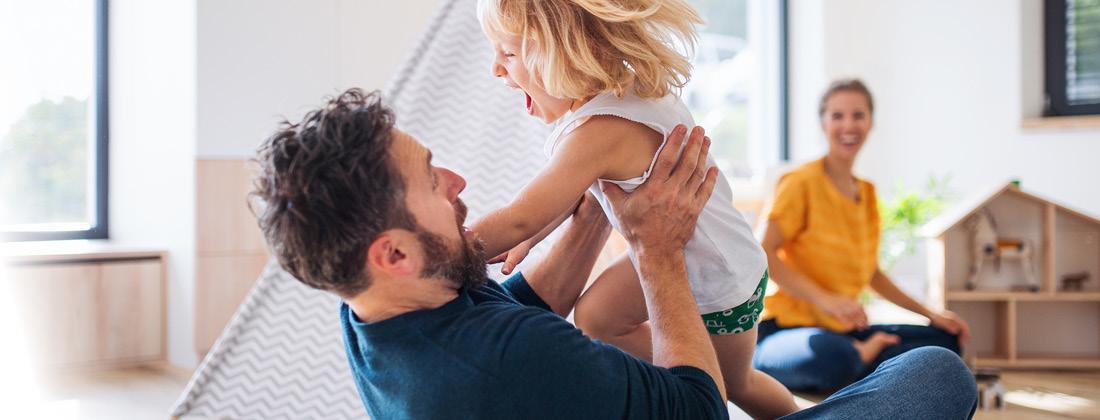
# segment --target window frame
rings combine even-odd
[[[108,239],[108,151],[109,147],[108,88],[108,0],[94,0],[95,39],[94,44],[95,97],[94,134],[90,138],[94,141],[95,159],[93,172],[95,180],[89,184],[94,186],[94,216],[91,221],[90,229],[65,231],[8,231],[0,232],[0,242],[72,240],[77,239]]]
[[[778,119],[779,127],[778,131],[779,143],[779,162],[784,163],[790,162],[789,125],[789,56],[788,17],[789,9],[788,0],[778,0],[778,18],[779,74],[778,100],[779,112]]]
[[[1044,54],[1045,88],[1047,101],[1044,112],[1045,116],[1069,116],[1100,115],[1100,103],[1088,104],[1070,104],[1066,94],[1066,48],[1067,10],[1068,4],[1066,0],[1045,0],[1044,7]]]

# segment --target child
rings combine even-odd
[[[494,75],[525,94],[525,108],[530,115],[557,126],[544,145],[550,163],[506,207],[488,214],[471,229],[485,242],[487,255],[502,255],[494,260],[505,260],[505,273],[563,220],[588,189],[598,199],[614,228],[620,228],[598,183],[607,181],[629,192],[645,181],[667,136],[680,126],[694,126],[693,118],[673,90],[683,87],[689,78],[690,62],[675,49],[675,42],[692,47],[699,15],[682,0],[479,0],[478,17],[495,50]],[[797,410],[792,397],[777,381],[750,367],[756,339],[755,329],[767,280],[765,255],[741,215],[732,206],[732,190],[721,175],[712,196],[700,216],[693,237],[684,249],[690,285],[718,355],[729,399],[755,418],[775,418]],[[576,303],[575,322],[585,333],[644,359],[651,359],[651,342],[644,296],[629,252],[606,269]]]

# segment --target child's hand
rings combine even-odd
[[[501,269],[501,273],[506,275],[511,274],[513,269],[526,257],[533,246],[529,241],[524,241],[509,251],[493,258],[487,263],[492,264],[503,262],[504,263]]]

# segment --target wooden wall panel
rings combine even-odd
[[[209,350],[260,274],[268,256],[262,234],[248,206],[248,194],[252,189],[255,166],[246,159],[201,159],[196,162],[196,252],[195,347],[200,356]]]
[[[247,207],[247,195],[251,190],[251,175],[250,167],[245,160],[199,160],[196,169],[196,249],[199,254],[210,254],[261,253],[266,252],[255,218]]]

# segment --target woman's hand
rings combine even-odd
[[[847,330],[867,328],[869,324],[866,313],[864,311],[862,306],[856,301],[843,296],[829,293],[826,293],[814,302],[818,307],[841,322]]]
[[[933,314],[930,318],[930,322],[931,326],[938,328],[958,336],[960,346],[965,346],[969,340],[970,334],[970,330],[969,326],[963,319],[953,312],[945,310],[937,314]]]
[[[522,242],[510,250],[493,258],[487,262],[490,264],[494,264],[503,262],[501,269],[501,273],[507,275],[511,274],[513,269],[527,256],[534,244],[531,243],[531,239],[526,241]]]

